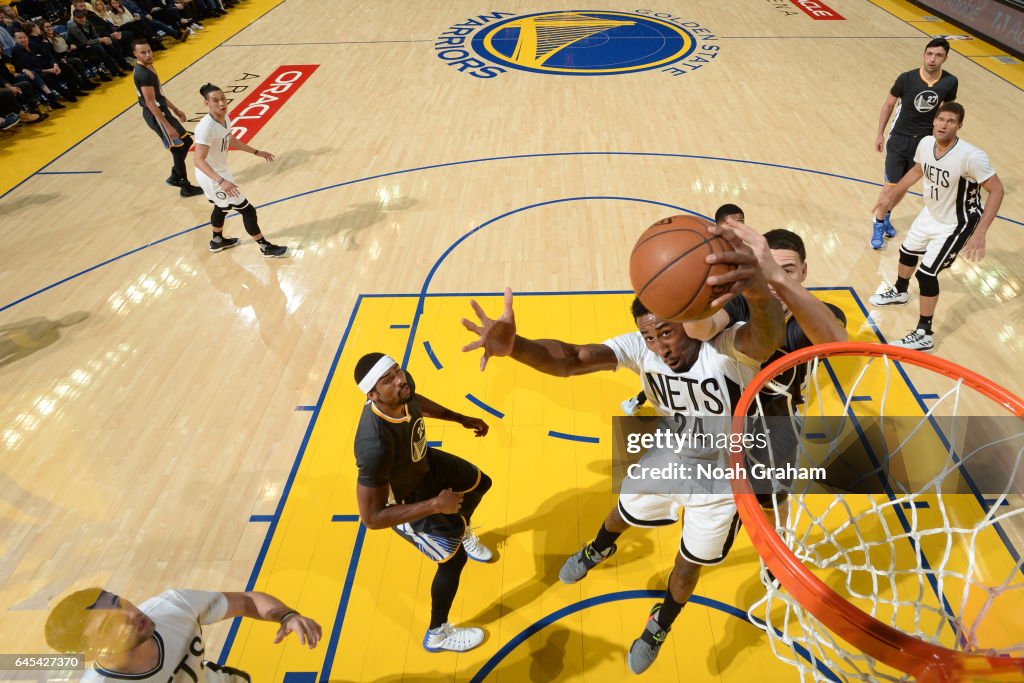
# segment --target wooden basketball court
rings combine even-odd
[[[678,543],[678,527],[626,533],[615,558],[575,586],[558,583],[558,566],[594,534],[611,504],[610,420],[640,384],[628,371],[557,380],[499,358],[481,375],[477,356],[461,353],[471,297],[496,314],[503,286],[514,288],[520,333],[587,343],[631,330],[628,255],[637,234],[660,217],[687,212],[708,216],[726,201],[739,204],[757,230],[786,227],[804,236],[814,293],[845,310],[852,340],[898,339],[917,321],[916,283],[908,307],[879,311],[866,300],[895,275],[898,242],[922,204],[910,195],[892,216],[900,234],[879,253],[869,248],[870,211],[880,187],[883,157],[872,149],[879,109],[897,73],[918,66],[929,35],[964,33],[897,0],[831,0],[843,20],[816,21],[789,2],[668,3],[647,9],[604,3],[583,9],[602,14],[587,51],[559,71],[541,57],[546,34],[534,14],[583,12],[575,5],[323,0],[245,0],[239,8],[155,61],[169,97],[199,121],[201,84],[217,83],[261,125],[251,144],[278,155],[273,163],[234,153],[231,166],[270,240],[290,247],[290,259],[264,260],[233,215],[224,230],[244,243],[230,252],[208,253],[210,204],[163,185],[171,161],[142,121],[131,83],[113,83],[53,120],[3,139],[0,211],[6,245],[0,268],[0,485],[0,652],[45,652],[41,626],[54,599],[75,588],[100,584],[138,601],[170,587],[269,591],[324,625],[322,647],[272,646],[272,624],[221,624],[208,630],[208,655],[247,669],[257,681],[618,681],[628,676],[624,655],[665,583]],[[485,627],[488,640],[469,654],[429,654],[422,649],[433,566],[390,531],[369,531],[358,522],[352,440],[362,397],[351,379],[356,359],[375,349],[405,360],[423,394],[492,425],[484,440],[450,424],[431,423],[427,438],[481,466],[496,482],[472,520],[499,560],[466,568],[451,620]],[[941,279],[935,352],[1022,394],[1017,358],[1024,349],[1024,201],[1018,191],[1024,160],[1024,65],[977,40],[955,40],[946,68],[957,76],[967,116],[961,137],[987,151],[1007,191],[981,263],[959,260]],[[647,679],[654,681],[796,681],[796,671],[775,658],[765,636],[745,616],[762,593],[756,551],[742,533],[725,564],[706,571]],[[655,32],[684,34],[683,51],[600,65],[613,28],[639,18]],[[978,546],[999,567],[1019,561],[1024,532],[1011,528]],[[490,26],[514,21],[535,51],[515,59]],[[893,399],[918,416],[931,387],[900,381]],[[1008,632],[1022,631],[1020,606],[1002,605],[988,617]],[[985,501],[968,495],[959,509],[967,516],[985,514]],[[448,38],[477,37],[465,58]]]

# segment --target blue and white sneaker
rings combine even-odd
[[[884,242],[885,223],[884,220],[879,220],[875,219],[873,223],[873,233],[870,242],[872,248],[876,250],[882,249]]]
[[[886,214],[883,220],[884,226],[884,235],[885,239],[891,239],[896,236],[896,230],[892,224],[891,225],[889,214]]]
[[[470,650],[481,644],[484,638],[484,630],[474,627],[457,628],[446,622],[435,629],[428,629],[423,640],[423,647],[429,652],[440,652],[444,651],[463,652]]]

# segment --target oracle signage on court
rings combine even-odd
[[[232,125],[232,133],[240,140],[247,143],[254,137],[308,79],[319,65],[285,65],[279,67],[247,96],[239,104],[229,115]]]
[[[581,76],[619,75],[654,70],[676,76],[691,73],[713,62],[719,54],[718,38],[713,31],[688,18],[647,9],[628,11],[598,10],[550,11],[526,14],[498,11],[473,16],[452,25],[438,36],[433,47],[438,58],[458,73],[478,79],[490,79],[515,70],[544,75]]]
[[[790,0],[790,2],[801,10],[811,18],[815,20],[845,20],[845,18],[826,4],[818,0]]]

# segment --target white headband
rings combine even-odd
[[[378,381],[393,367],[397,365],[396,361],[388,355],[385,355],[379,359],[358,384],[359,389],[365,394],[368,394],[375,386]]]

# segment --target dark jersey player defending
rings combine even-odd
[[[188,182],[185,160],[192,143],[191,135],[180,124],[187,119],[185,113],[168,100],[161,90],[160,82],[153,66],[153,51],[147,40],[141,39],[133,42],[133,53],[137,61],[133,75],[139,105],[142,109],[145,122],[160,138],[165,148],[170,151],[173,161],[171,175],[166,179],[167,184],[180,188],[180,197],[189,197],[203,194],[202,189]]]
[[[881,109],[874,148],[879,152],[885,151],[885,185],[896,185],[915,164],[914,157],[918,144],[922,138],[932,133],[932,122],[939,104],[953,101],[957,98],[958,80],[953,74],[943,71],[942,66],[947,59],[950,47],[945,38],[935,38],[926,45],[922,67],[899,75]],[[877,250],[882,248],[884,240],[896,236],[888,213],[875,212],[871,247]],[[895,106],[896,113],[888,139],[884,140],[884,129]]]
[[[490,560],[493,554],[478,539],[469,526],[470,517],[490,487],[491,479],[471,463],[438,449],[427,446],[424,417],[455,422],[483,437],[488,431],[488,425],[478,418],[460,415],[416,393],[414,380],[391,357],[378,352],[364,355],[355,366],[355,381],[367,397],[356,431],[355,454],[358,467],[357,498],[362,523],[369,529],[391,528],[438,565],[431,589],[431,620],[422,645],[430,652],[469,650],[483,642],[484,632],[478,628],[455,628],[447,622],[467,557],[483,562]]]

